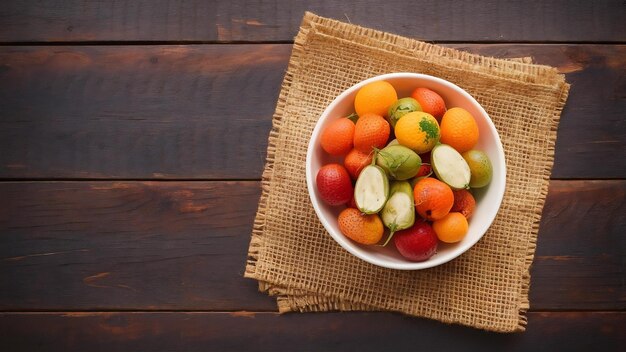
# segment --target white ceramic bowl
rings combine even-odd
[[[335,241],[349,252],[367,262],[383,267],[402,270],[415,270],[433,267],[447,262],[459,256],[473,246],[485,233],[497,214],[504,194],[506,178],[505,158],[500,138],[490,117],[474,98],[461,88],[445,80],[427,75],[412,73],[392,73],[371,78],[354,85],[339,95],[324,111],[314,129],[308,146],[306,162],[306,179],[310,198],[317,215],[325,228]],[[475,118],[479,128],[480,137],[475,149],[484,151],[490,159],[493,167],[493,176],[489,185],[481,189],[472,190],[477,202],[475,211],[469,222],[469,230],[463,240],[454,244],[446,244],[439,242],[437,253],[425,262],[412,262],[402,257],[397,251],[392,241],[386,247],[362,245],[351,240],[341,233],[338,227],[337,216],[345,208],[329,206],[320,199],[315,182],[316,175],[322,166],[331,162],[341,162],[342,158],[333,157],[324,152],[320,145],[321,132],[331,121],[348,115],[354,111],[354,99],[357,92],[363,85],[379,80],[384,80],[392,84],[398,93],[398,98],[407,97],[417,87],[429,88],[439,93],[444,99],[447,107],[461,107],[469,111]]]

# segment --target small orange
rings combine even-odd
[[[418,101],[418,102],[422,108],[422,110],[432,115],[439,121],[440,121],[446,110],[446,106],[444,101],[442,97],[437,93],[427,88],[416,88],[411,95],[411,97]]]
[[[448,214],[454,203],[454,197],[451,188],[443,182],[431,177],[428,177],[421,179],[415,184],[414,191],[414,197],[416,209],[419,215],[423,218],[430,221],[441,219]]]
[[[401,117],[396,123],[394,131],[397,139],[400,144],[409,148],[419,154],[430,152],[439,140],[440,136],[440,131],[438,123],[434,117],[428,113],[424,112],[410,112]]]
[[[352,208],[346,208],[338,215],[338,224],[342,233],[349,238],[361,244],[375,244],[379,242],[383,236],[384,230],[383,223],[377,214],[362,214],[359,210]]]
[[[373,113],[382,116],[386,116],[391,105],[398,100],[396,89],[388,82],[384,81],[375,81],[361,87],[357,93],[354,102],[355,110],[358,116],[362,116],[368,113]]]
[[[328,153],[332,155],[343,155],[349,152],[353,147],[353,141],[355,128],[355,124],[347,118],[341,118],[332,122],[322,131],[320,143],[323,149]]]
[[[463,214],[456,212],[450,212],[444,217],[433,222],[432,227],[440,241],[447,243],[455,243],[460,241],[464,238],[468,231],[468,222],[466,218]]]
[[[479,137],[479,131],[478,126],[474,118],[466,109],[455,107],[450,109],[446,112],[441,120],[441,143],[450,145],[451,146],[460,153],[466,152],[474,147],[478,141]]]
[[[390,134],[390,124],[380,115],[368,113],[360,117],[357,121],[354,134],[354,147],[364,153],[371,153],[373,146],[380,149],[383,148],[386,144]]]
[[[360,151],[356,149],[352,149],[346,156],[344,160],[344,165],[353,179],[356,180],[363,168],[371,163],[373,159],[373,152],[365,153]]]
[[[473,213],[475,209],[476,204],[475,199],[471,193],[465,189],[453,191],[454,197],[454,203],[450,211],[453,212],[458,212],[465,216],[468,220]]]

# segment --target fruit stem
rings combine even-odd
[[[373,151],[371,152],[375,153],[373,155],[372,161],[370,165],[372,166],[376,165],[376,160],[379,153],[381,152],[380,149],[376,148],[377,147],[372,147]]]
[[[386,240],[382,245],[382,247],[385,247],[390,241],[395,233],[395,232],[397,228],[397,224],[394,223],[390,225],[390,233]]]

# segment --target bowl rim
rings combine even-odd
[[[342,247],[350,253],[364,261],[385,268],[400,270],[417,270],[431,268],[448,262],[460,256],[476,244],[484,235],[492,224],[499,211],[503,199],[506,186],[506,165],[504,151],[500,136],[491,118],[475,98],[460,87],[453,83],[438,77],[424,74],[408,72],[397,72],[375,76],[359,82],[345,90],[332,101],[321,114],[311,134],[308,145],[306,157],[306,180],[309,197],[318,218],[330,236]],[[480,235],[470,242],[463,243],[453,254],[447,257],[432,258],[422,262],[408,262],[404,263],[390,262],[365,255],[356,249],[353,244],[348,245],[349,238],[335,234],[331,225],[321,213],[319,203],[314,196],[315,192],[314,187],[315,179],[312,174],[312,168],[311,161],[316,147],[312,142],[316,136],[321,134],[322,118],[327,116],[343,99],[366,84],[376,81],[398,78],[406,78],[430,80],[457,91],[480,111],[486,118],[487,126],[496,137],[495,141],[497,152],[498,161],[502,168],[499,185],[496,191],[499,196],[495,207],[497,210],[491,214],[480,230]]]

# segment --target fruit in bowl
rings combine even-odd
[[[442,264],[459,256],[471,247],[484,235],[497,213],[504,194],[506,170],[501,142],[493,123],[482,107],[465,91],[451,83],[436,77],[412,73],[393,73],[372,78],[356,84],[339,95],[322,114],[312,134],[307,153],[306,168],[307,186],[316,214],[333,239],[349,252],[370,263],[389,268],[408,270],[422,269]]]

